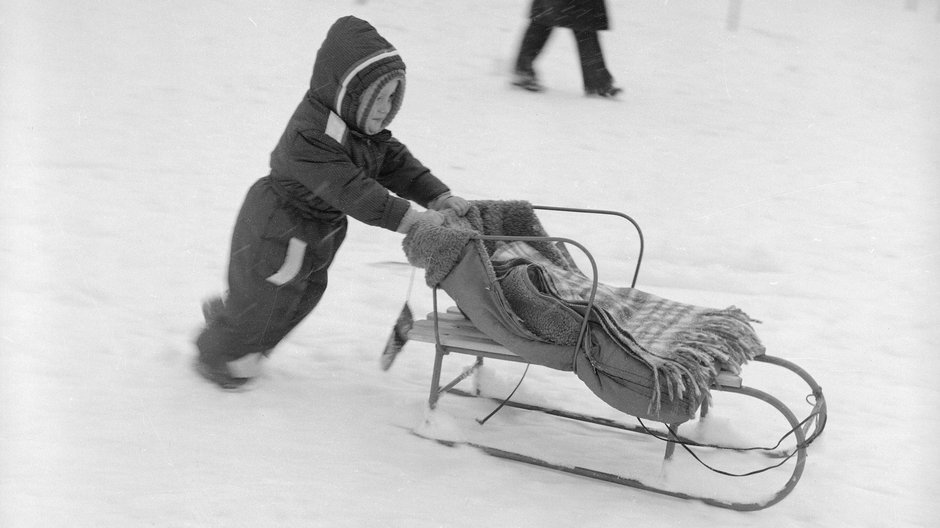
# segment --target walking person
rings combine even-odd
[[[349,15],[334,22],[317,53],[308,90],[290,119],[270,159],[270,174],[258,180],[249,190],[237,218],[231,242],[227,294],[203,303],[206,325],[197,339],[196,370],[206,379],[225,389],[238,389],[256,375],[261,360],[317,306],[327,286],[327,271],[347,233],[347,216],[371,225],[406,234],[413,225],[426,222],[437,226],[444,222],[440,210],[451,209],[464,216],[470,204],[456,195],[386,129],[399,110],[405,90],[405,65],[396,49],[367,22]],[[414,209],[411,200],[428,209]]]
[[[614,79],[607,69],[599,40],[598,31],[609,29],[608,17],[604,0],[533,0],[530,10],[530,23],[524,34],[516,62],[512,84],[527,90],[538,92],[544,90],[533,67],[534,62],[542,50],[555,27],[572,28],[577,45],[581,67],[584,91],[588,95],[595,95],[603,97],[613,97],[620,93],[621,89],[613,85]]]

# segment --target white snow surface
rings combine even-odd
[[[388,526],[395,527],[813,526],[818,527],[937,526],[938,475],[940,195],[940,27],[935,0],[907,9],[901,0],[773,0],[744,2],[738,31],[726,30],[728,2],[608,1],[613,28],[601,36],[609,67],[625,91],[617,101],[584,98],[572,34],[557,30],[537,64],[548,91],[539,95],[512,89],[507,81],[529,8],[526,0],[447,1],[84,0],[33,2],[9,0],[0,7],[0,527]],[[407,293],[411,270],[404,262],[399,235],[355,222],[332,270],[330,288],[316,311],[279,346],[250,392],[227,393],[207,383],[191,371],[202,298],[223,291],[230,231],[247,187],[266,172],[269,153],[306,88],[316,50],[333,20],[349,13],[369,20],[401,51],[410,72],[405,103],[391,129],[457,193],[469,199],[525,199],[538,204],[613,209],[629,213],[643,226],[648,247],[637,287],[674,300],[713,307],[737,305],[754,317],[769,352],[795,361],[817,377],[829,401],[830,427],[811,448],[803,478],[791,496],[765,511],[743,514],[494,458],[468,447],[448,447],[410,432],[487,440],[550,459],[643,476],[671,489],[704,489],[732,499],[759,492],[749,479],[715,479],[681,451],[664,467],[659,442],[505,408],[482,428],[472,419],[489,413],[494,402],[446,396],[435,413],[426,412],[433,348],[410,342],[389,372],[380,371],[377,359]],[[604,283],[627,284],[637,244],[624,221],[545,214],[549,232],[582,240],[597,255]],[[618,417],[570,373],[533,368],[515,397]],[[769,407],[751,409],[730,398],[717,399],[711,419],[685,427],[707,438],[774,437]],[[758,365],[748,365],[745,382],[787,395],[803,413],[805,388]],[[481,383],[495,397],[509,393],[521,373],[520,366],[489,363]],[[430,292],[418,279],[410,301],[418,315],[430,311]],[[447,358],[448,373],[468,363],[470,358]]]

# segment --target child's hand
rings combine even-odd
[[[413,209],[409,209],[396,230],[398,233],[407,234],[412,226],[419,223],[431,226],[441,226],[444,222],[444,215],[437,211],[433,210],[426,210],[421,212],[417,212]]]
[[[468,201],[458,196],[450,196],[444,200],[443,204],[440,206],[439,210],[450,209],[457,213],[458,216],[463,216],[468,212],[470,205]]]
[[[431,226],[439,226],[443,224],[445,220],[444,215],[437,211],[431,210],[427,210],[418,214],[418,217],[414,223],[425,224]]]

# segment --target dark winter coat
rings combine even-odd
[[[294,113],[271,156],[271,183],[278,195],[308,217],[333,221],[346,214],[367,224],[395,230],[410,206],[408,199],[424,206],[449,189],[410,153],[387,129],[369,137],[354,127],[360,95],[373,81],[393,70],[404,71],[405,66],[397,51],[367,22],[349,15],[334,23],[317,54],[309,89]],[[404,82],[399,85],[398,104],[404,91]]]
[[[609,26],[606,8],[604,0],[533,0],[530,12],[530,18],[541,25],[570,28],[576,30],[607,30]]]

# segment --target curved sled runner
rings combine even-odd
[[[696,391],[694,375],[683,370],[670,381],[664,380],[673,364],[660,365],[649,361],[644,346],[625,331],[619,333],[596,305],[601,304],[596,261],[590,251],[574,239],[546,236],[535,218],[510,218],[505,224],[535,225],[536,229],[523,228],[523,234],[506,234],[513,229],[496,229],[499,234],[473,233],[458,241],[459,251],[452,251],[447,269],[436,276],[427,260],[428,283],[432,286],[434,311],[422,320],[415,321],[406,337],[436,345],[429,400],[430,409],[435,409],[442,393],[485,398],[478,387],[468,392],[456,387],[478,372],[487,358],[574,372],[594,394],[610,406],[637,419],[637,426],[596,416],[514,401],[511,393],[495,410],[505,406],[589,424],[607,430],[622,431],[655,437],[665,443],[664,461],[672,459],[678,445],[713,472],[732,477],[746,477],[765,472],[784,473],[785,483],[771,495],[752,501],[724,499],[658,486],[627,475],[549,461],[535,454],[523,453],[476,442],[465,442],[491,455],[683,499],[699,500],[710,505],[742,511],[760,510],[777,503],[793,491],[803,473],[809,445],[824,431],[827,415],[826,403],[821,388],[811,375],[791,361],[765,354],[762,346],[742,338],[752,350],[737,362],[718,352],[714,361],[705,368],[707,387]],[[773,447],[746,447],[696,441],[679,433],[680,424],[709,414],[712,392],[734,394],[770,405],[789,424]],[[559,248],[563,267],[572,262],[565,247],[577,247],[587,258],[592,268],[580,301],[565,303],[544,293],[556,291],[544,284],[558,279],[544,276],[524,258],[510,258],[511,267],[492,259],[497,247],[507,243],[520,243],[543,248],[543,253]],[[806,399],[811,409],[801,417],[778,398],[762,390],[744,384],[738,365],[748,360],[781,368],[798,376],[809,389]],[[713,467],[699,458],[704,452],[729,451],[765,462],[759,470],[733,474]],[[639,252],[631,286],[636,283],[643,254],[643,235],[638,224],[626,214],[610,211],[526,205],[529,209],[619,216],[631,222],[639,238]],[[443,359],[450,354],[470,355],[476,360],[450,381],[442,384]],[[723,326],[713,333],[723,339],[737,329],[747,333],[751,325],[736,312],[721,312]],[[658,314],[644,310],[649,305],[660,308],[664,305],[643,297],[640,304],[630,304],[632,318]],[[458,304],[442,312],[438,306],[439,288]],[[544,329],[571,328],[570,335],[546,336]],[[705,345],[680,343],[673,348],[696,352]],[[701,327],[692,335],[659,330],[672,338],[703,334]],[[611,292],[615,295],[634,295],[632,288]],[[411,252],[408,260],[422,264],[419,253]],[[717,313],[709,310],[695,320],[705,320]],[[657,421],[661,426],[648,427],[643,420]],[[488,212],[484,208],[481,222],[486,225]],[[708,363],[700,353],[695,362]],[[435,256],[441,255],[441,247],[434,247]],[[787,448],[780,447],[789,436]],[[642,335],[643,327],[634,327]]]

